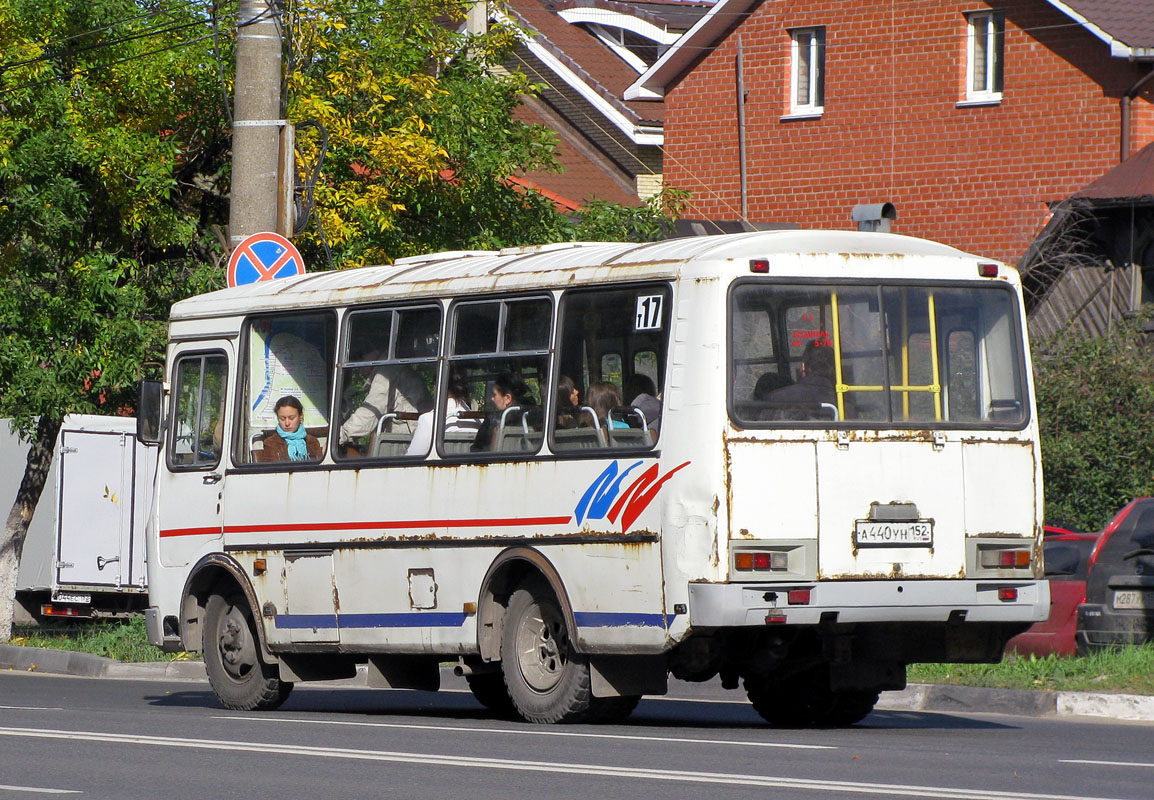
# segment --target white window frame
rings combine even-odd
[[[999,31],[999,13],[992,11],[971,12],[967,17],[967,43],[966,48],[967,62],[965,78],[965,100],[963,104],[985,104],[1000,103],[1003,96],[1003,87],[998,85],[997,73],[1004,63],[1004,27]],[[984,65],[978,65],[979,41],[985,44],[985,54]],[[974,88],[980,77],[980,88]],[[984,67],[979,75],[979,66]]]
[[[821,116],[824,112],[824,59],[825,26],[815,26],[813,27],[791,29],[789,33],[791,38],[790,99],[789,117],[806,117]],[[802,82],[802,48],[808,48],[808,57],[806,77],[807,83],[806,97],[799,102],[799,87]],[[798,40],[808,36],[808,42],[804,44]]]

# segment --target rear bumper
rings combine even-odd
[[[917,622],[1034,623],[1047,619],[1050,609],[1049,582],[1042,580],[997,580],[832,581],[828,582],[690,584],[690,619],[693,627],[720,627],[763,626],[768,624],[813,625],[825,623]],[[790,604],[789,591],[809,589],[809,603]],[[999,599],[1001,589],[1017,589],[1014,600]]]
[[[1086,652],[1143,643],[1154,640],[1154,614],[1149,610],[1135,610],[1117,611],[1105,605],[1089,603],[1078,606],[1075,641],[1079,651]]]

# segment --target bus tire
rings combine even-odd
[[[510,597],[502,638],[502,672],[509,697],[516,710],[526,721],[543,724],[582,721],[587,718],[593,701],[588,660],[574,650],[561,608],[550,590],[542,583],[534,582],[516,590]]]
[[[859,722],[872,712],[879,699],[878,691],[860,690],[854,691],[844,691],[835,693],[835,701],[833,709],[826,720],[827,724],[835,726],[848,726]]]
[[[593,698],[588,716],[588,721],[606,724],[613,724],[623,722],[629,717],[640,701],[641,695],[627,695],[615,697]]]
[[[206,605],[203,650],[206,671],[211,687],[222,704],[227,708],[237,710],[271,710],[280,706],[290,694],[293,684],[280,680],[276,665],[266,663],[262,657],[251,610],[242,593],[235,590],[224,595],[213,592]]]
[[[777,680],[771,677],[746,678],[745,685],[748,698],[759,715],[773,726],[789,728],[810,727],[823,724],[834,714],[836,707],[836,697],[819,669],[817,676],[804,674],[789,679]]]
[[[508,694],[503,675],[499,672],[467,675],[466,681],[475,699],[485,707],[501,718],[514,718],[518,717],[518,712]]]

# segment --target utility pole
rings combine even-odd
[[[278,230],[278,204],[282,155],[282,130],[287,125],[281,117],[281,38],[282,0],[239,0],[236,58],[236,77],[232,147],[232,173],[229,228],[230,248],[234,247],[247,236],[257,232]]]

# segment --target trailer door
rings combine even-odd
[[[57,520],[57,542],[56,587],[95,588],[119,588],[132,582],[133,527],[135,464],[135,437],[117,432],[63,430],[61,434],[59,456],[59,510]]]

